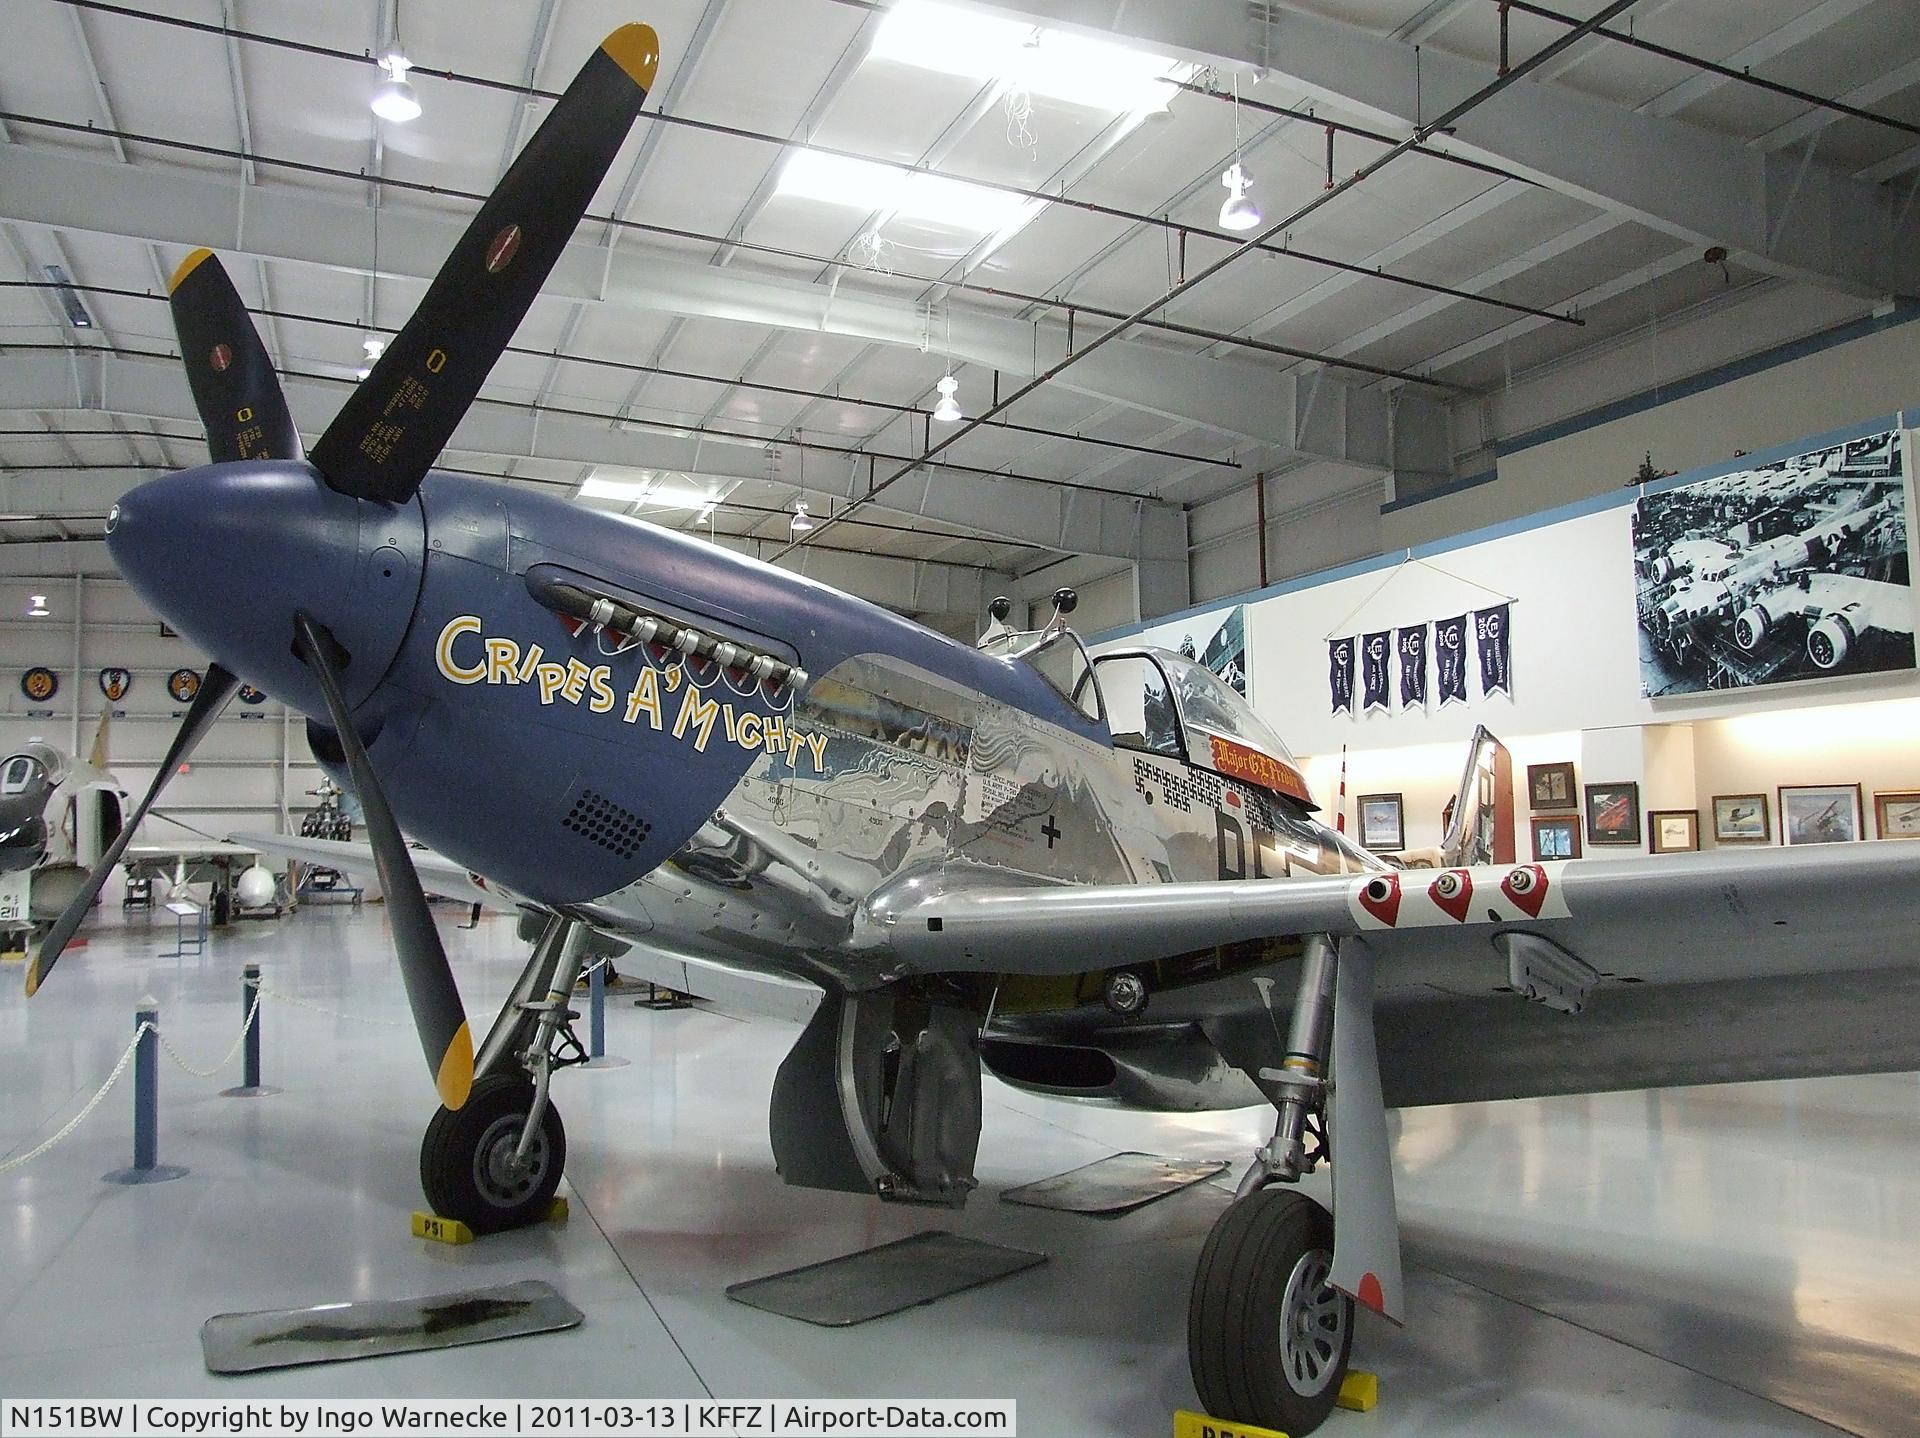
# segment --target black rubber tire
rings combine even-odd
[[[1215,1417],[1282,1431],[1297,1438],[1316,1429],[1331,1412],[1347,1369],[1354,1325],[1351,1300],[1341,1299],[1347,1313],[1333,1373],[1317,1393],[1302,1396],[1288,1381],[1284,1361],[1282,1307],[1289,1277],[1305,1254],[1333,1248],[1333,1219],[1318,1203],[1291,1189],[1269,1186],[1233,1203],[1217,1220],[1201,1251],[1191,1294],[1188,1331],[1191,1374],[1204,1411]]]
[[[458,1110],[439,1109],[425,1131],[420,1154],[421,1186],[433,1213],[464,1222],[476,1235],[498,1232],[543,1221],[564,1169],[566,1150],[564,1126],[553,1103],[547,1104],[542,1125],[546,1156],[529,1183],[510,1194],[483,1186],[478,1174],[480,1146],[496,1147],[502,1142],[515,1143],[535,1095],[532,1082],[520,1073],[495,1074],[476,1081],[465,1104]]]

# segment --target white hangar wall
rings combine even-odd
[[[1793,683],[1741,691],[1652,700],[1641,693],[1630,525],[1637,489],[1609,482],[1604,493],[1545,514],[1294,580],[1245,596],[1251,698],[1301,756],[1310,785],[1330,815],[1337,808],[1342,746],[1346,746],[1346,808],[1350,832],[1357,795],[1384,792],[1404,795],[1409,846],[1438,843],[1441,811],[1457,785],[1469,736],[1484,722],[1515,755],[1519,852],[1530,853],[1525,765],[1572,760],[1580,783],[1632,781],[1640,785],[1642,809],[1701,809],[1703,846],[1711,846],[1711,798],[1716,794],[1775,791],[1780,784],[1862,783],[1866,835],[1872,836],[1874,789],[1920,789],[1920,675],[1913,671]],[[1330,713],[1327,639],[1441,619],[1511,599],[1513,697],[1479,695],[1477,666],[1470,665],[1467,704],[1346,716]],[[1753,449],[1754,454],[1678,477],[1674,484],[1764,462],[1897,423],[1906,431],[1909,477],[1917,413],[1875,419],[1856,409],[1845,429],[1792,433],[1771,449],[1713,438],[1717,450]],[[1103,646],[1140,630],[1136,627],[1096,636]],[[1920,361],[1920,326],[1905,326],[1915,343]]]

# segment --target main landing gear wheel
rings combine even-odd
[[[1354,1324],[1352,1299],[1327,1285],[1333,1244],[1333,1219],[1319,1204],[1291,1189],[1268,1187],[1234,1202],[1214,1225],[1201,1252],[1189,1305],[1189,1352],[1192,1375],[1204,1410],[1214,1416],[1298,1435],[1313,1432],[1330,1413],[1347,1369]]]
[[[520,1073],[487,1075],[474,1084],[466,1104],[458,1110],[439,1109],[427,1128],[421,1150],[421,1182],[433,1212],[465,1223],[476,1234],[494,1233],[544,1220],[563,1171],[566,1153],[565,1131],[556,1109],[549,1102],[525,1165],[512,1162],[534,1097],[534,1085]]]

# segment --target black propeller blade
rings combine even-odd
[[[88,877],[87,882],[53,926],[28,965],[25,991],[30,998],[37,992],[84,919],[105,882],[165,785],[192,753],[220,715],[238,686],[237,678],[217,664],[210,664],[189,710],[143,800],[125,822],[117,836]]]
[[[658,65],[658,40],[652,28],[634,23],[611,33],[584,65],[457,243],[413,315],[325,431],[310,458],[331,488],[350,495],[398,503],[409,500],[449,439],[560,256],[644,103]]]
[[[417,1028],[441,1101],[450,1110],[464,1105],[473,1081],[474,1051],[462,1001],[405,842],[392,815],[382,787],[354,725],[339,679],[331,635],[303,613],[295,621],[295,651],[316,675],[364,812],[366,829],[387,902],[403,979]]]
[[[213,461],[301,458],[302,448],[270,358],[241,299],[220,261],[207,248],[193,250],[175,273],[169,286],[169,302],[196,407],[205,427]]]

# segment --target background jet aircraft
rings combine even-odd
[[[304,460],[270,363],[217,259],[196,251],[175,276],[172,307],[215,462],[140,486],[113,511],[108,544],[133,588],[214,662],[134,823],[235,692],[239,674],[308,716],[315,754],[360,797],[416,1025],[442,1102],[423,1139],[420,1170],[432,1205],[484,1232],[530,1221],[560,1181],[566,1137],[547,1093],[582,956],[611,937],[681,961],[810,982],[822,996],[773,1086],[772,1148],[788,1182],[903,1201],[958,1205],[973,1187],[983,1066],[1014,1085],[1158,1108],[1274,1103],[1277,1127],[1203,1249],[1189,1310],[1193,1379],[1212,1413],[1304,1434],[1329,1412],[1348,1358],[1355,1302],[1404,1317],[1386,1106],[1721,1080],[1920,1067],[1920,970],[1910,955],[1920,905],[1920,845],[1889,844],[1545,864],[1485,863],[1497,745],[1475,745],[1439,870],[1398,870],[1320,822],[1298,767],[1274,730],[1204,667],[1163,650],[1088,655],[1063,619],[973,649],[809,580],[682,535],[529,492],[429,471],[591,200],[655,74],[653,32],[632,25],[595,51],[458,242],[415,313]],[[538,928],[525,971],[477,1052],[400,823]],[[28,991],[47,981],[119,845],[29,963]],[[1333,1152],[1334,1215],[1288,1187]]]
[[[0,761],[0,874],[30,874],[30,920],[35,923],[50,922],[67,907],[121,830],[126,794],[110,770],[107,757],[109,716],[103,713],[87,760],[71,759],[54,744],[36,739]]]

